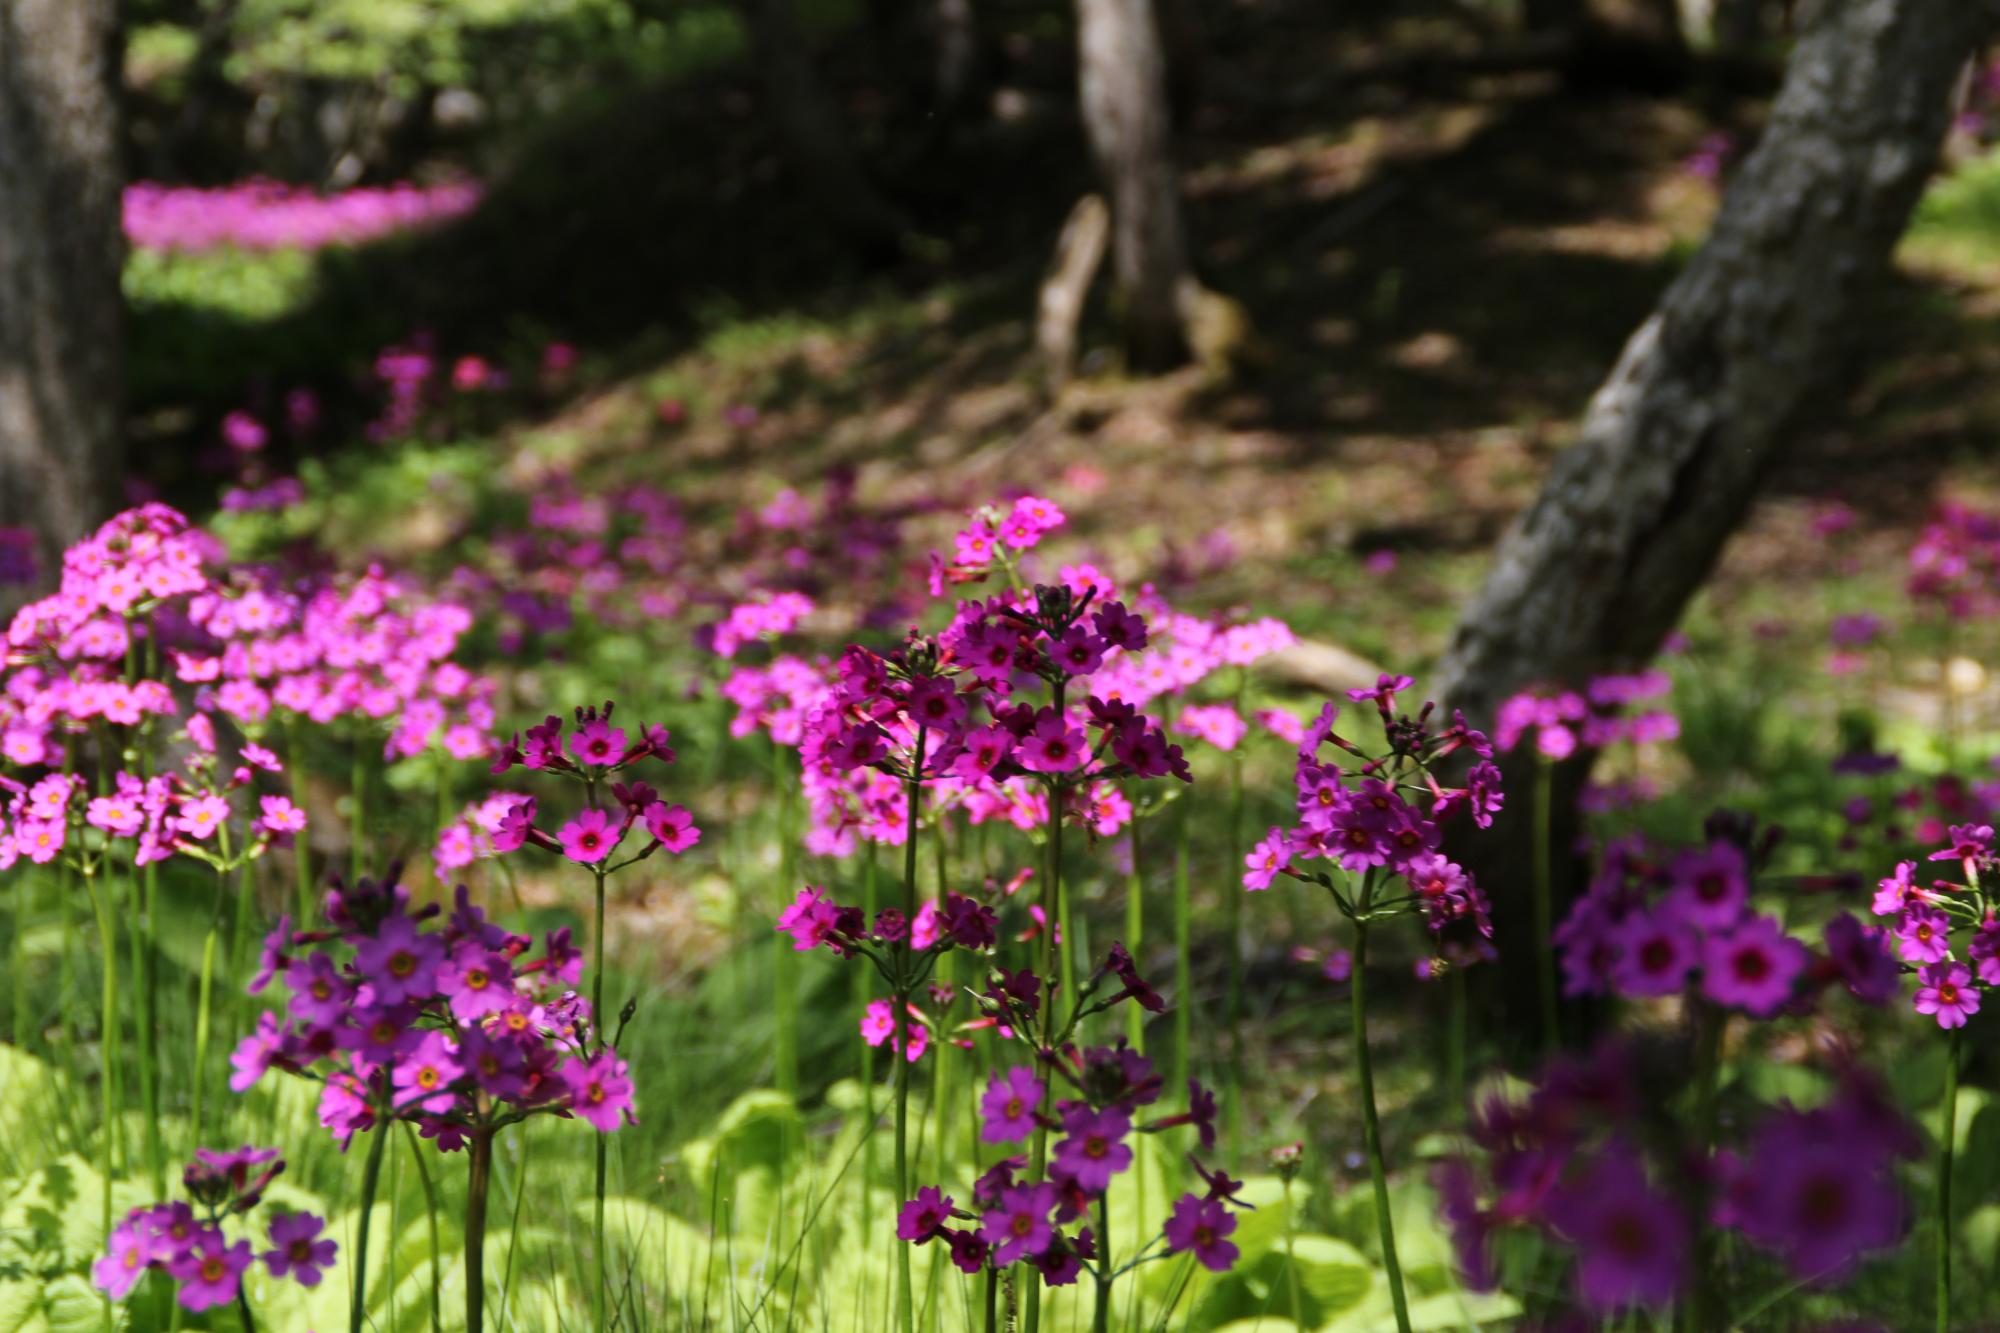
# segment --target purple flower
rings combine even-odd
[[[1676,1201],[1649,1184],[1635,1154],[1615,1144],[1552,1194],[1545,1209],[1551,1226],[1580,1251],[1576,1279],[1581,1300],[1594,1311],[1607,1312],[1635,1306],[1662,1307],[1672,1302],[1684,1286],[1689,1223]]]
[[[123,1300],[144,1274],[155,1257],[143,1212],[135,1212],[115,1227],[109,1239],[107,1252],[92,1268],[93,1282],[114,1301]]]
[[[456,1058],[447,1034],[432,1030],[424,1035],[413,1050],[395,1065],[392,1076],[396,1105],[399,1110],[419,1110],[433,1114],[443,1114],[450,1111],[456,1099],[451,1085],[465,1073]]]
[[[1236,1228],[1236,1219],[1222,1202],[1188,1193],[1176,1201],[1164,1228],[1169,1253],[1192,1252],[1199,1263],[1213,1272],[1227,1272],[1239,1255],[1238,1247],[1228,1238]]]
[[[1047,1217],[1059,1198],[1056,1186],[1046,1181],[1034,1185],[1010,1187],[1002,1191],[998,1207],[984,1213],[979,1237],[993,1247],[992,1261],[995,1267],[1005,1267],[1024,1257],[1036,1258],[1047,1250],[1054,1233]]]
[[[1790,1000],[1794,981],[1806,967],[1807,955],[1803,945],[1785,935],[1775,918],[1768,916],[1753,916],[1729,932],[1708,937],[1702,986],[1704,994],[1718,1004],[1736,1006],[1757,1017],[1769,1017]]]
[[[272,1247],[261,1256],[271,1276],[279,1278],[289,1276],[306,1288],[316,1287],[321,1280],[323,1270],[334,1262],[338,1244],[329,1238],[323,1238],[324,1220],[314,1214],[300,1212],[277,1217],[270,1222],[269,1234]]]
[[[1711,930],[1726,929],[1738,921],[1748,894],[1748,876],[1742,851],[1733,843],[1718,841],[1703,849],[1688,850],[1677,857],[1672,868],[1671,897],[1689,923]]]
[[[1972,985],[1972,974],[1965,965],[1953,962],[1936,962],[1920,968],[1917,975],[1921,984],[1913,998],[1913,1006],[1919,1014],[1934,1015],[1940,1028],[1950,1029],[1964,1026],[1968,1018],[1980,1009],[1980,995]]]
[[[569,1090],[574,1112],[601,1133],[612,1132],[619,1127],[621,1119],[626,1123],[637,1124],[633,1109],[633,1087],[626,1062],[609,1049],[589,1059],[573,1059],[562,1067],[562,1077]]]
[[[459,943],[449,959],[436,973],[436,987],[447,999],[453,1016],[463,1023],[471,1023],[485,1016],[508,1008],[514,997],[512,968],[506,958],[485,948],[473,940],[465,940]]]
[[[1063,1112],[1062,1121],[1066,1137],[1056,1144],[1053,1165],[1083,1189],[1094,1194],[1104,1192],[1113,1176],[1130,1167],[1134,1152],[1122,1141],[1131,1130],[1130,1116],[1116,1109],[1093,1110],[1086,1104],[1069,1105]]]
[[[594,808],[581,812],[558,831],[557,837],[564,855],[573,861],[583,864],[595,864],[606,859],[622,836],[622,829],[604,812]]]
[[[198,1236],[186,1252],[168,1265],[168,1272],[179,1282],[178,1301],[188,1311],[197,1312],[232,1303],[237,1297],[242,1275],[252,1264],[252,1248],[246,1240],[229,1245],[221,1233],[211,1229]]]
[[[385,921],[374,937],[362,940],[357,944],[354,964],[368,991],[361,1003],[373,1006],[394,1006],[409,998],[422,999],[434,991],[434,971],[443,958],[443,944],[434,936],[422,934],[408,916],[396,915]]]
[[[1700,938],[1682,916],[1686,909],[1670,897],[1652,912],[1635,913],[1612,932],[1619,951],[1612,972],[1613,983],[1623,994],[1636,997],[1664,996],[1680,991],[1700,959]]]
[[[1824,935],[1825,947],[1829,958],[1852,994],[1867,1003],[1880,1006],[1887,1003],[1900,987],[1900,969],[1889,949],[1886,932],[1863,923],[1851,913],[1843,912],[1827,923]]]
[[[1943,911],[1927,904],[1912,903],[1904,908],[1895,932],[1897,947],[1905,961],[1915,964],[1937,963],[1947,957],[1949,949],[1949,919]]]
[[[899,1239],[921,1245],[936,1237],[952,1214],[954,1200],[936,1187],[920,1187],[916,1198],[907,1202],[899,1213],[897,1235]]]
[[[1035,1114],[1046,1093],[1046,1086],[1029,1066],[1017,1066],[992,1079],[982,1099],[982,1120],[981,1141],[989,1143],[1017,1142],[1030,1138],[1036,1126]]]
[[[1251,891],[1260,891],[1268,888],[1289,865],[1291,857],[1289,837],[1279,828],[1274,826],[1269,829],[1267,837],[1256,845],[1244,858],[1246,872],[1242,878],[1244,889]]]

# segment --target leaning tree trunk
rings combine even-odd
[[[121,432],[121,186],[118,87],[121,65],[115,0],[0,0],[0,524],[33,531],[44,572],[55,569],[61,549],[99,521],[117,498]]]
[[[1174,367],[1188,358],[1189,341],[1185,324],[1198,292],[1189,268],[1177,174],[1173,159],[1162,43],[1151,0],[1078,0],[1080,98],[1087,134],[1111,198],[1113,274],[1118,315],[1129,369],[1153,372]]]
[[[1499,700],[1527,683],[1576,681],[1643,663],[1654,654],[1749,507],[1796,416],[1833,370],[1863,295],[1883,277],[1912,208],[1935,165],[1958,71],[1994,20],[1994,0],[1823,0],[1811,8],[1761,141],[1733,180],[1708,240],[1631,338],[1585,414],[1578,440],[1560,456],[1537,499],[1502,540],[1484,585],[1466,606],[1436,681],[1440,693],[1473,717],[1490,717]],[[1516,891],[1526,835],[1526,791],[1481,862],[1504,868],[1495,896]],[[1571,771],[1561,784],[1573,793],[1582,775]]]

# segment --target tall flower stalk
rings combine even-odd
[[[1297,825],[1289,830],[1274,828],[1245,858],[1244,889],[1266,891],[1281,876],[1321,886],[1352,927],[1351,1040],[1383,1261],[1399,1333],[1411,1328],[1391,1213],[1368,1029],[1368,954],[1373,928],[1397,916],[1422,918],[1439,953],[1433,972],[1479,955],[1491,933],[1485,898],[1466,871],[1438,853],[1443,816],[1462,806],[1479,827],[1488,827],[1502,800],[1487,738],[1455,717],[1451,725],[1433,732],[1429,703],[1413,717],[1397,709],[1398,695],[1414,683],[1407,677],[1383,675],[1374,688],[1349,691],[1350,700],[1372,704],[1384,738],[1381,750],[1371,752],[1334,732],[1339,710],[1329,702],[1301,739],[1295,776]],[[1432,772],[1438,762],[1463,748],[1479,756],[1463,787],[1444,788]],[[1345,758],[1322,761],[1321,746],[1330,744]],[[1304,862],[1332,861],[1332,870],[1306,870]],[[1470,933],[1473,948],[1465,948],[1456,938]]]

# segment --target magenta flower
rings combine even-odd
[[[1016,756],[1022,767],[1036,773],[1055,774],[1069,771],[1083,764],[1089,751],[1084,733],[1071,725],[1065,717],[1051,709],[1044,709],[1038,716],[1033,730],[1021,740]]]
[[[1749,886],[1744,854],[1734,843],[1717,840],[1705,848],[1685,851],[1673,862],[1671,897],[1689,923],[1711,930],[1728,928],[1736,923],[1747,899]]]
[[[307,825],[306,815],[286,797],[275,795],[265,795],[260,798],[261,815],[259,823],[268,832],[278,835],[288,835],[303,831]]]
[[[1980,993],[1973,987],[1971,970],[1957,962],[1936,962],[1918,969],[1919,987],[1913,998],[1913,1006],[1919,1014],[1934,1015],[1939,1026],[1944,1029],[1961,1028],[1980,1007]]]
[[[304,1287],[313,1288],[320,1283],[323,1270],[334,1262],[338,1246],[332,1239],[322,1237],[325,1221],[314,1214],[301,1212],[278,1216],[271,1221],[269,1232],[272,1248],[261,1256],[271,1276],[277,1278],[290,1277]]]
[[[392,1075],[396,1106],[400,1109],[412,1109],[434,1114],[443,1114],[451,1110],[457,1098],[451,1087],[464,1073],[447,1034],[432,1030],[421,1038],[414,1049],[395,1065]]]
[[[1700,959],[1700,938],[1684,919],[1677,899],[1669,898],[1656,911],[1637,913],[1612,932],[1619,952],[1612,974],[1613,983],[1626,995],[1640,997],[1670,995],[1681,991]]]
[[[1650,1184],[1636,1156],[1627,1148],[1614,1145],[1553,1192],[1547,1203],[1547,1217],[1556,1231],[1578,1247],[1577,1287],[1585,1305],[1604,1313],[1636,1306],[1659,1307],[1672,1303],[1685,1285],[1689,1222],[1676,1201]]]
[[[995,1267],[1005,1267],[1024,1257],[1037,1258],[1048,1249],[1054,1234],[1048,1215],[1058,1201],[1058,1187],[1046,1181],[1034,1184],[1007,1188],[1001,1192],[998,1206],[983,1215],[980,1238],[993,1247],[992,1261]]]
[[[219,1231],[210,1230],[198,1236],[186,1252],[168,1265],[168,1272],[179,1282],[178,1301],[187,1311],[198,1312],[235,1302],[242,1276],[252,1263],[252,1248],[246,1240],[230,1245]]]
[[[206,795],[184,801],[172,823],[174,828],[196,839],[206,839],[228,818],[228,805],[220,796]]]
[[[1843,912],[1827,923],[1824,935],[1825,947],[1829,958],[1841,979],[1853,995],[1867,1003],[1880,1006],[1887,1003],[1899,990],[1901,973],[1895,956],[1891,953],[1886,932],[1862,922],[1852,914]]]
[[[110,1234],[107,1253],[98,1259],[92,1270],[93,1283],[115,1301],[123,1300],[144,1274],[154,1258],[153,1246],[141,1212],[120,1222]]]
[[[1903,910],[1895,934],[1898,950],[1905,961],[1914,964],[1936,963],[1946,958],[1949,951],[1949,918],[1941,909],[1926,904],[1912,903]]]
[[[1133,1160],[1133,1150],[1122,1141],[1131,1132],[1130,1116],[1114,1107],[1096,1111],[1084,1104],[1074,1103],[1062,1112],[1062,1122],[1066,1137],[1057,1143],[1052,1166],[1084,1190],[1094,1194],[1104,1192],[1113,1176],[1127,1169]]]
[[[1227,1272],[1239,1255],[1238,1247],[1228,1238],[1236,1228],[1236,1218],[1220,1200],[1202,1198],[1191,1193],[1181,1196],[1175,1203],[1164,1228],[1169,1253],[1192,1252],[1199,1263],[1213,1272]]]
[[[454,1017],[462,1023],[471,1023],[483,1017],[509,1008],[514,998],[512,967],[506,958],[469,939],[460,942],[449,960],[437,969],[436,987],[446,998]]]
[[[1046,1094],[1046,1086],[1029,1066],[1015,1066],[991,1080],[981,1102],[982,1120],[981,1142],[1001,1143],[1022,1141],[1033,1135],[1036,1125],[1036,1112]]]
[[[621,1123],[636,1124],[632,1085],[627,1064],[609,1049],[589,1059],[574,1059],[562,1066],[562,1077],[570,1093],[572,1110],[602,1134],[615,1131]]]
[[[656,801],[646,807],[644,818],[647,831],[668,853],[679,854],[696,845],[701,837],[701,831],[694,824],[691,813],[684,807]]]
[[[385,921],[375,935],[357,942],[354,964],[365,985],[364,1005],[394,1006],[408,999],[433,993],[436,970],[444,955],[443,943],[434,936],[423,934],[407,916],[397,915]]]
[[[1969,867],[1991,857],[1994,831],[1990,825],[1980,824],[1953,825],[1949,829],[1950,847],[1930,854],[1928,860],[1957,860]]]
[[[1242,879],[1245,890],[1260,891],[1268,888],[1289,865],[1291,860],[1290,840],[1283,830],[1275,826],[1270,828],[1266,838],[1258,843],[1243,859],[1247,870]]]
[[[565,857],[582,864],[596,864],[609,856],[622,835],[622,830],[604,811],[589,809],[580,813],[558,831],[558,840]]]
[[[1790,1000],[1794,982],[1805,969],[1808,955],[1803,945],[1787,936],[1773,917],[1753,915],[1732,931],[1708,937],[1702,986],[1704,994],[1718,1004],[1739,1007],[1756,1017],[1769,1017]]]
[[[954,1200],[936,1187],[920,1187],[916,1198],[906,1203],[899,1213],[897,1235],[899,1239],[921,1245],[938,1236],[952,1215]]]

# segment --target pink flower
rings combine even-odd
[[[1177,1198],[1164,1229],[1169,1253],[1191,1252],[1202,1266],[1214,1272],[1227,1272],[1239,1256],[1239,1248],[1228,1238],[1236,1228],[1236,1218],[1220,1200],[1202,1198],[1191,1193]]]
[[[244,1240],[229,1246],[220,1231],[211,1229],[202,1233],[181,1257],[168,1265],[168,1271],[180,1284],[176,1299],[189,1311],[198,1312],[234,1302],[239,1291],[242,1275],[251,1265],[253,1256],[250,1244]]]
[[[701,839],[701,831],[694,825],[691,814],[685,807],[655,801],[646,808],[644,819],[648,832],[668,852],[678,854],[694,846]]]
[[[1952,962],[1936,962],[1920,968],[1918,974],[1920,985],[1913,998],[1913,1007],[1919,1014],[1934,1015],[1940,1028],[1950,1029],[1964,1026],[1968,1018],[1980,1009],[1980,994],[1972,984],[1972,972],[1963,964]]]
[[[228,817],[228,805],[222,797],[211,794],[187,800],[182,803],[178,814],[172,822],[174,828],[197,839],[207,839]]]
[[[622,836],[622,829],[601,810],[591,809],[582,812],[559,830],[557,837],[564,855],[573,861],[584,864],[597,864],[609,856]]]
[[[259,822],[263,828],[274,834],[290,834],[302,831],[308,826],[305,814],[288,799],[277,795],[265,795],[260,798],[261,817]]]
[[[571,1097],[571,1106],[576,1114],[603,1134],[615,1131],[622,1123],[637,1124],[633,1106],[633,1087],[626,1062],[608,1049],[589,1059],[574,1059],[563,1066],[562,1075]]]
[[[1786,935],[1774,917],[1753,916],[1731,931],[1708,937],[1702,986],[1707,997],[1721,1005],[1736,1006],[1757,1017],[1769,1017],[1790,1000],[1794,982],[1805,969],[1808,955],[1803,945]]]
[[[1069,723],[1066,717],[1052,709],[1044,709],[1038,716],[1033,731],[1022,740],[1016,757],[1021,766],[1036,773],[1053,774],[1070,771],[1084,763],[1088,750],[1084,733]]]
[[[1246,872],[1242,878],[1244,889],[1251,891],[1260,891],[1268,888],[1289,865],[1291,860],[1290,840],[1283,830],[1274,826],[1269,829],[1267,837],[1256,845],[1245,857]]]

